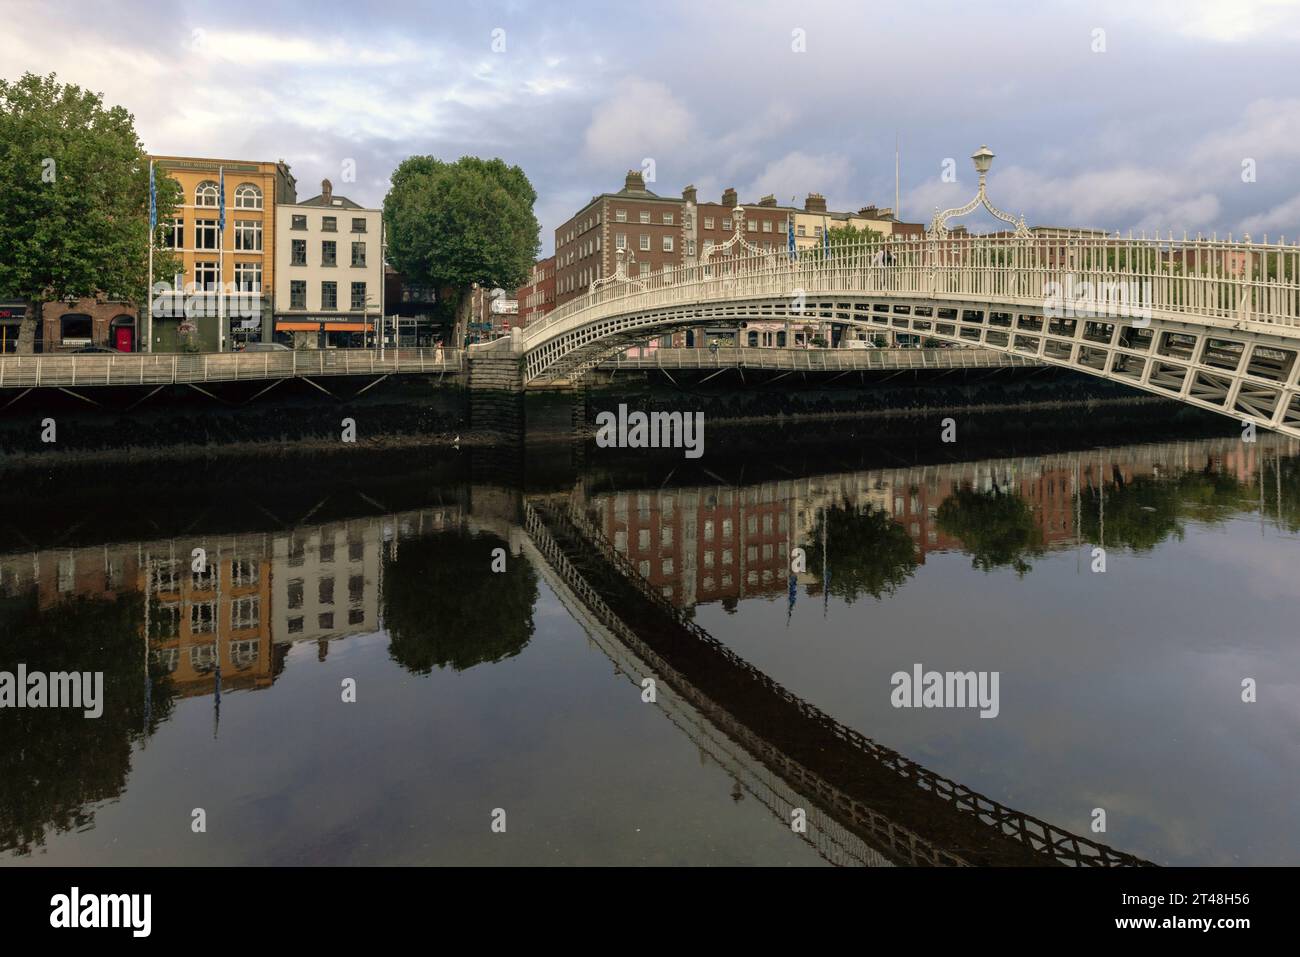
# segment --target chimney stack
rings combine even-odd
[[[640,170],[628,170],[625,180],[625,190],[632,192],[645,192],[645,185],[643,175]]]
[[[808,193],[805,204],[805,211],[815,213],[826,213],[827,209],[826,200],[822,194],[814,193]]]
[[[762,207],[774,207],[777,205],[775,196],[772,194],[768,194],[760,199],[758,205]]]
[[[321,185],[322,203],[327,206],[332,204],[332,182],[328,179],[323,179]]]
[[[729,187],[722,193],[721,204],[725,207],[735,208],[738,204],[738,194],[734,187]]]
[[[684,201],[691,203],[697,203],[697,189],[692,184],[682,190],[682,197]]]

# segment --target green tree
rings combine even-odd
[[[15,81],[0,80],[0,294],[25,300],[30,306],[19,334],[18,351],[32,351],[41,302],[103,294],[141,306],[148,303],[148,159],[135,130],[132,115],[120,106],[105,108],[100,94],[57,82],[54,74],[43,77],[28,73]],[[168,177],[157,178],[159,224],[171,217],[180,197],[180,187]],[[172,275],[177,267],[165,252],[154,260],[158,275]]]
[[[513,289],[525,284],[540,247],[538,221],[533,211],[537,193],[520,167],[507,165],[503,160],[464,157],[452,164],[429,156],[412,156],[402,162],[392,176],[392,186],[383,203],[390,262],[408,281],[454,290],[457,332],[460,336],[467,319],[472,285]]]

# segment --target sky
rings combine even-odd
[[[691,183],[707,201],[734,185],[743,204],[771,192],[784,204],[820,191],[835,210],[895,205],[895,139],[900,147],[900,218],[918,222],[973,198],[977,184],[969,156],[984,143],[997,154],[987,185],[992,203],[1032,224],[1143,231],[1300,236],[1300,0],[1045,0],[968,2],[835,0],[596,3],[342,2],[0,0],[0,77],[52,72],[130,110],[147,151],[161,153],[289,162],[305,199],[328,177],[338,193],[370,207],[380,205],[394,167],[410,154],[499,156],[525,170],[537,191],[543,256],[553,250],[554,229],[598,193],[620,189],[627,169],[647,169],[652,191],[674,197]],[[964,220],[975,230],[994,224],[983,214]]]

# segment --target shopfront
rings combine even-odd
[[[20,327],[26,315],[27,309],[27,303],[21,302],[0,300],[0,354],[13,353],[16,349]]]

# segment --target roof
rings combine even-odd
[[[343,196],[334,193],[331,203],[325,203],[322,194],[312,198],[287,205],[310,206],[328,208],[340,208],[362,210],[366,208]]]

